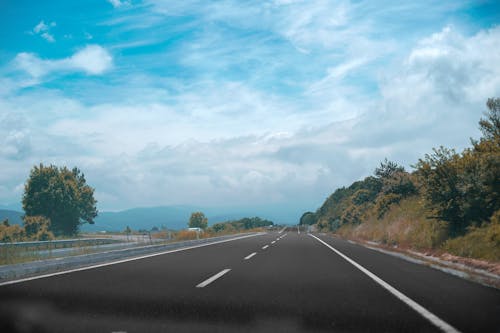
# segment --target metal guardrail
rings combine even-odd
[[[71,247],[76,245],[80,246],[85,245],[101,245],[122,242],[122,241],[114,239],[106,238],[83,238],[79,239],[71,239],[59,240],[39,241],[17,242],[0,242],[0,247],[9,247],[32,248],[39,248],[44,249],[52,245],[54,248],[61,247]]]
[[[245,235],[258,235],[261,233],[242,233],[238,234],[221,236],[196,240],[190,240],[171,243],[167,244],[142,246],[132,248],[115,250],[91,254],[52,259],[9,265],[0,265],[0,286],[6,280],[45,273],[60,270],[65,270],[118,260],[130,257],[137,256],[195,245],[214,242],[228,239],[241,237]]]

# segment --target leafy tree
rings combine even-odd
[[[405,171],[404,167],[400,166],[396,163],[388,160],[385,158],[384,162],[381,162],[380,167],[376,168],[374,174],[378,177],[383,179],[387,179],[393,177],[396,173],[403,172]]]
[[[301,216],[299,225],[312,225],[316,223],[317,221],[315,213],[311,212],[306,212]]]
[[[225,229],[226,223],[217,223],[213,225],[212,228],[215,232],[220,232],[224,230]]]
[[[486,119],[480,119],[479,126],[484,135],[479,142],[473,141],[474,149],[466,149],[460,154],[445,148],[434,149],[434,153],[420,160],[416,167],[424,189],[423,193],[428,206],[434,213],[433,217],[449,222],[451,236],[456,236],[464,234],[469,226],[479,225],[484,222],[488,222],[495,211],[500,208],[500,99],[489,99],[487,105],[489,109]]]
[[[189,227],[192,228],[197,228],[206,229],[208,225],[208,220],[202,212],[193,212],[190,217],[189,222]]]
[[[483,135],[484,140],[498,140],[500,137],[500,98],[489,98],[487,101],[488,112],[486,114],[486,119],[481,118],[479,122],[479,127]]]
[[[96,202],[93,195],[95,190],[87,185],[84,175],[76,167],[71,170],[65,167],[59,168],[53,165],[47,166],[41,164],[32,169],[29,177],[25,185],[25,189],[23,197],[23,208],[27,216],[44,216],[50,220],[50,225],[49,230],[58,235],[73,235],[77,233],[80,225],[84,223],[94,224],[94,219],[97,215]]]
[[[9,219],[7,218],[2,221],[2,225],[6,227],[10,226]]]

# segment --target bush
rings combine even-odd
[[[23,228],[18,225],[10,225],[7,223],[4,223],[0,224],[0,241],[3,242],[16,242],[23,241],[24,239],[25,233]]]
[[[49,231],[51,222],[48,218],[41,216],[26,216],[23,218],[24,222],[24,227],[27,240],[44,241],[54,239],[53,232]]]
[[[446,241],[443,247],[444,250],[458,256],[469,257],[496,261],[500,261],[500,223],[490,223],[492,224],[487,224],[481,227],[471,227],[469,231],[466,235]]]

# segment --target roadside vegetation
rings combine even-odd
[[[412,172],[407,171],[396,163],[386,160],[374,171],[374,175],[334,191],[317,211],[303,213],[300,224],[316,225],[322,231],[332,231],[344,237],[379,242],[390,245],[426,250],[446,251],[456,255],[500,262],[500,98],[487,100],[487,113],[478,123],[483,136],[478,140],[471,140],[471,146],[460,153],[444,147],[435,148],[431,154],[427,154],[416,163]]]

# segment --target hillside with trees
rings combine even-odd
[[[487,100],[487,113],[478,123],[483,136],[478,140],[471,140],[471,146],[460,153],[444,147],[435,148],[431,153],[418,160],[411,173],[397,164],[386,159],[374,170],[374,174],[352,184],[335,190],[317,211],[303,213],[300,224],[316,224],[319,229],[334,232],[345,237],[376,241],[388,244],[420,249],[442,249],[457,255],[499,261],[500,254],[500,98]]]

